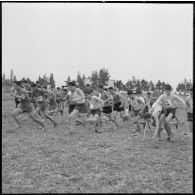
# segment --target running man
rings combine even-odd
[[[123,118],[124,112],[124,105],[123,98],[121,94],[119,92],[115,91],[113,87],[111,87],[110,86],[109,91],[113,98],[113,113],[115,120],[118,113],[120,113],[120,117]]]
[[[100,119],[101,114],[103,105],[104,105],[104,101],[95,95],[96,94],[92,92],[91,94],[88,94],[87,98],[86,96],[86,101],[88,102],[90,106],[90,110],[89,113],[90,115],[88,119],[86,120],[91,121],[93,120],[96,121],[99,119]],[[97,127],[95,130],[96,134],[98,132],[97,129]],[[100,121],[99,123],[100,127],[102,124]],[[96,123],[96,127],[99,125],[98,124],[98,123]]]
[[[46,127],[43,121],[43,120],[40,119],[36,117],[35,113],[33,111],[33,107],[30,102],[30,100],[28,94],[25,89],[22,88],[22,82],[20,81],[15,81],[15,83],[14,87],[16,91],[16,94],[14,93],[9,94],[14,97],[18,98],[19,102],[20,100],[20,105],[12,112],[12,116],[16,124],[14,129],[16,130],[17,129],[21,127],[20,121],[17,118],[18,115],[25,112],[28,113],[30,118],[37,123],[42,126],[42,127],[46,132]]]
[[[113,99],[110,93],[110,96],[109,93],[104,90],[103,88],[104,87],[100,85],[97,89],[98,92],[100,93],[99,96],[104,102],[104,104],[102,112],[106,114],[107,116],[108,114],[109,121],[113,122],[115,126],[114,125],[114,129],[118,128],[118,126],[117,122],[113,119],[112,106],[110,100],[112,100]]]
[[[57,122],[50,116],[49,117],[48,110],[48,103],[47,98],[50,94],[50,92],[48,91],[46,86],[42,88],[40,88],[36,85],[38,84],[32,84],[31,87],[32,85],[33,93],[32,91],[33,95],[31,96],[33,96],[35,103],[36,106],[35,113],[39,113],[43,115],[44,119],[46,118],[50,120],[53,124],[55,128],[57,126]]]
[[[76,119],[80,113],[83,114],[87,115],[87,110],[85,102],[85,96],[82,90],[81,89],[76,87],[76,83],[73,81],[68,83],[69,89],[71,92],[71,97],[70,95],[71,100],[75,105],[76,103],[76,105],[73,110],[70,114],[69,117],[71,125],[70,125],[71,130],[74,130],[75,128],[75,123]]]
[[[145,102],[143,102],[143,99],[135,95],[132,90],[129,90],[127,93],[130,99],[131,109],[131,115],[133,118],[134,125],[136,126],[136,130],[135,131],[139,133],[140,133],[141,130],[140,127],[139,119],[144,115],[145,106]]]
[[[180,101],[185,107],[185,101],[183,99],[176,95],[171,93],[172,89],[173,88],[169,85],[166,85],[165,89],[165,93],[160,96],[156,101],[153,106],[155,106],[157,103],[158,105],[161,104],[163,101],[166,107],[162,111],[162,113],[165,114],[164,123],[164,127],[168,135],[167,141],[169,141],[173,138],[173,134],[171,130],[171,126],[170,123],[171,119],[175,117],[176,107],[177,109],[176,101]],[[159,129],[160,132],[159,131],[159,135],[160,133],[162,129]]]

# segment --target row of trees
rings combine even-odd
[[[55,85],[55,82],[53,73],[51,73],[49,77],[46,74],[41,77],[40,75],[37,80],[38,81],[39,81],[41,85]],[[12,86],[13,82],[17,80],[16,76],[14,74],[12,69],[11,68],[10,77],[8,78],[6,78],[5,73],[3,73],[2,80],[2,86]],[[32,82],[30,78],[26,77],[24,77],[20,80],[27,80],[28,82]]]
[[[165,87],[168,83],[166,83],[163,81],[158,80],[157,83],[151,82],[153,81],[148,81],[144,79],[138,79],[134,76],[133,76],[125,83],[120,80],[116,80],[114,85],[120,90],[134,89],[138,89],[144,91],[158,89],[162,92],[164,91]],[[90,77],[87,78],[91,81],[91,86],[94,87],[98,85],[108,86],[107,85],[107,84],[110,78],[110,75],[108,70],[104,68],[103,68],[98,71],[97,70],[93,71]],[[55,85],[55,82],[53,73],[51,73],[49,77],[46,74],[41,77],[40,75],[37,80],[42,84],[45,85]],[[192,81],[190,80],[184,79],[184,81],[180,82],[177,86],[176,90],[181,92],[185,92],[189,90],[192,85]],[[16,76],[14,74],[12,69],[10,73],[10,78],[6,78],[4,73],[2,79],[2,85],[5,86],[11,86],[14,80],[15,81],[16,80]],[[77,75],[76,81],[78,85],[79,88],[83,89],[85,86],[85,82],[86,78],[84,74],[82,76],[80,72],[78,72]],[[67,79],[65,82],[67,82],[71,81],[71,79],[69,75]],[[22,79],[24,79],[28,81],[32,81],[27,77],[27,78],[23,77]]]

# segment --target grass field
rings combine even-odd
[[[22,128],[15,132],[9,132],[8,130],[13,127],[13,121],[10,114],[15,105],[8,93],[2,93],[2,192],[5,193],[192,193],[192,137],[185,137],[181,140],[180,132],[183,130],[187,131],[186,126],[179,126],[177,130],[175,128],[173,141],[169,142],[166,141],[167,136],[165,132],[162,133],[163,141],[154,143],[151,138],[153,132],[151,129],[146,135],[146,140],[142,140],[143,136],[143,132],[135,137],[131,131],[132,126],[129,122],[121,124],[119,129],[113,130],[109,124],[104,126],[102,133],[95,134],[93,129],[85,129],[81,127],[77,127],[74,133],[70,132],[65,123],[67,117],[58,115],[54,116],[59,123],[58,127],[54,129],[52,123],[48,121],[48,131],[45,133],[41,130],[37,128],[39,126],[31,121],[24,121]],[[184,109],[179,108],[176,114],[181,121],[185,119]]]

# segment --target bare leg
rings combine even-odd
[[[44,131],[46,131],[46,127],[43,121],[36,117],[35,113],[31,112],[32,113],[29,113],[30,118],[37,123],[41,125],[44,129]]]
[[[19,108],[14,109],[14,110],[11,115],[12,115],[13,118],[16,124],[15,123],[15,128],[13,129],[17,129],[21,127],[20,121],[17,119],[17,116],[23,112],[23,110],[22,109],[18,107]]]
[[[164,126],[166,131],[168,135],[168,136],[167,140],[170,141],[170,140],[173,136],[173,134],[171,130],[170,120],[172,119],[173,115],[171,112],[165,119],[164,122]]]

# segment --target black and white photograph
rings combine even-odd
[[[66,1],[62,2],[48,1],[5,1],[1,2],[2,48],[2,194],[34,194],[51,193],[55,194],[84,193],[119,193],[123,194],[144,193],[188,193],[193,194],[193,146],[193,34],[194,6],[193,2],[123,1],[110,2],[106,1]]]

